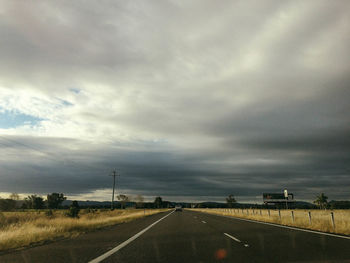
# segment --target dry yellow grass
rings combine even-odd
[[[290,226],[326,232],[350,235],[350,210],[304,210],[300,209],[292,210],[280,210],[281,218],[279,215],[279,211],[270,209],[220,209],[191,209],[191,210],[214,214],[223,215],[254,220],[273,223]],[[333,212],[334,218],[334,228],[331,217],[331,212]],[[309,211],[311,214],[311,223],[309,217]],[[292,211],[294,215],[294,221],[292,215]]]
[[[63,210],[54,211],[51,217],[46,216],[45,212],[6,212],[0,213],[0,251],[8,250],[27,246],[39,242],[56,239],[60,237],[71,237],[76,236],[80,233],[103,227],[125,222],[142,217],[158,213],[168,209],[155,209],[143,210],[129,209],[131,210],[97,211],[90,212],[82,210],[79,219],[65,217]]]

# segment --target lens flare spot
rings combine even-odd
[[[226,258],[227,254],[227,251],[224,249],[219,249],[215,252],[215,256],[217,260],[220,260]]]

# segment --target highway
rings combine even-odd
[[[72,239],[67,239],[6,254],[0,255],[0,262],[92,262],[147,262],[151,263],[156,262],[350,262],[350,239],[306,232],[208,214],[186,210],[182,212],[172,212],[162,213],[78,236]]]

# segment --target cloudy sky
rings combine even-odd
[[[228,194],[234,194],[239,201],[261,202],[262,192],[280,192],[287,188],[300,200],[312,200],[317,193],[324,192],[332,199],[350,199],[350,1],[327,1],[80,1],[8,1],[0,0],[0,196],[11,192],[45,194],[51,192],[63,192],[72,198],[103,200],[110,200],[112,178],[107,175],[115,168],[119,172],[117,193],[133,195],[140,194],[152,200],[157,194],[169,200],[200,201],[204,200],[223,201]]]

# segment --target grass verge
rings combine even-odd
[[[130,221],[139,218],[166,211],[168,209],[151,209],[141,210],[131,209],[129,210],[82,210],[79,218],[69,218],[64,215],[64,210],[53,211],[52,215],[48,215],[44,211],[36,212],[0,212],[0,252],[11,250],[28,246],[37,243],[53,240],[64,237],[74,237],[82,233],[109,226]]]
[[[324,232],[341,234],[346,235],[350,235],[350,210],[304,210],[300,209],[292,210],[284,210],[260,209],[190,209],[190,210],[203,212],[211,214],[223,215],[228,216],[247,219],[284,225],[319,231]],[[333,223],[331,213],[333,213],[334,223]]]

